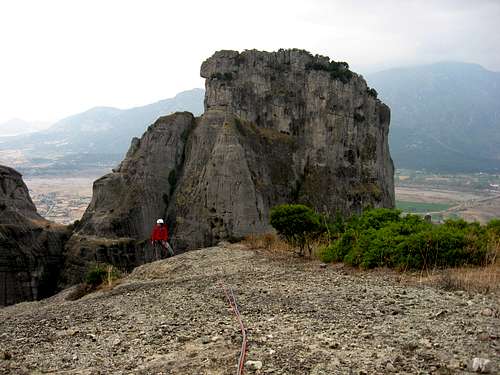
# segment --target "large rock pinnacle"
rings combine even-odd
[[[129,153],[116,171],[96,181],[93,199],[68,247],[76,258],[84,250],[95,258],[102,253],[113,262],[105,241],[126,239],[136,244],[147,238],[150,229],[157,217],[166,217],[173,232],[173,241],[176,249],[190,249],[210,245],[222,239],[239,238],[252,233],[260,233],[272,230],[268,223],[270,208],[279,203],[304,203],[331,215],[357,213],[368,207],[394,207],[393,165],[388,148],[390,109],[376,98],[376,92],[368,87],[362,77],[350,71],[346,63],[336,63],[328,58],[293,49],[270,53],[258,51],[218,51],[201,65],[201,74],[206,80],[205,113],[197,119],[186,113],[173,114],[157,121],[141,138],[133,140]],[[96,240],[101,250],[96,252]]]

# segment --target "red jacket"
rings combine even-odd
[[[167,241],[169,236],[167,225],[163,224],[165,225],[156,224],[153,229],[151,235],[151,241],[161,240],[163,241]]]

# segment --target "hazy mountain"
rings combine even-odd
[[[391,153],[397,167],[450,171],[500,171],[500,73],[487,70],[478,65],[462,63],[438,63],[430,65],[407,68],[400,68],[367,75],[368,84],[377,90],[381,99],[391,107],[392,114],[390,136]]]
[[[42,130],[47,128],[51,125],[49,122],[35,121],[28,121],[16,118],[0,123],[0,136],[13,136],[17,135],[30,133]]]
[[[25,158],[44,165],[49,162],[53,167],[55,159],[71,168],[71,164],[108,165],[121,161],[130,144],[132,137],[141,136],[148,126],[154,122],[158,117],[177,111],[189,111],[196,115],[200,115],[203,111],[204,89],[194,89],[177,94],[174,98],[162,100],[148,105],[123,110],[109,107],[95,107],[85,112],[68,117],[56,123],[46,130],[26,135],[0,138],[0,151],[11,150],[21,150]],[[20,166],[21,171],[26,171]]]
[[[390,147],[397,168],[423,169],[455,172],[462,171],[500,171],[500,73],[487,70],[478,65],[462,63],[438,63],[430,65],[393,69],[366,75],[369,85],[377,90],[381,99],[391,107],[392,114],[390,134]],[[46,165],[48,161],[57,168],[75,169],[75,165],[98,166],[109,166],[121,161],[133,136],[139,136],[160,116],[176,111],[189,111],[197,115],[203,112],[204,89],[195,89],[181,93],[173,98],[140,107],[123,110],[106,107],[97,107],[62,120],[46,130],[26,135],[0,138],[0,155],[2,150],[22,150],[25,157],[42,165]],[[52,162],[54,158],[58,159],[57,163]],[[27,171],[20,166],[22,173]]]

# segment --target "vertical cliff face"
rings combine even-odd
[[[50,223],[37,214],[36,209],[31,199],[27,188],[18,172],[5,166],[0,166],[0,307],[26,300],[34,300],[51,295],[57,288],[57,283],[62,261],[62,255],[64,243],[68,236],[66,227]]]
[[[64,269],[62,281],[66,286],[80,281],[89,264],[93,262],[101,262],[113,264],[123,269],[128,270],[152,260],[152,250],[146,241],[157,219],[166,217],[168,207],[172,205],[174,192],[184,165],[186,142],[197,121],[191,113],[183,112],[159,118],[144,134],[140,139],[134,137],[126,157],[116,169],[94,182],[92,200],[66,247]]]
[[[184,152],[185,143],[195,124],[195,118],[191,113],[185,112],[158,119],[146,132],[141,139],[134,138],[130,148],[123,162],[111,173],[106,175],[94,182],[92,200],[81,221],[79,233],[83,235],[94,235],[104,237],[121,237],[144,238],[148,236],[157,218],[164,217],[175,188],[177,177],[181,172],[185,157]]]
[[[346,214],[359,211],[368,205],[390,207],[394,205],[393,166],[388,147],[388,136],[390,116],[390,109],[377,99],[375,91],[368,88],[364,78],[348,70],[346,65],[330,61],[327,57],[314,56],[303,50],[282,50],[272,53],[251,50],[240,53],[233,51],[218,51],[201,65],[201,74],[206,80],[205,111],[218,110],[233,114],[258,126],[289,134],[295,138],[298,144],[293,166],[300,177],[300,200],[313,205],[319,209],[338,210]]]
[[[139,255],[143,248],[139,243],[146,238],[156,218],[165,217],[173,232],[173,242],[177,249],[191,249],[212,244],[222,239],[238,238],[253,233],[260,233],[272,230],[268,223],[270,207],[282,203],[305,203],[324,213],[349,215],[369,207],[394,207],[393,165],[388,148],[390,109],[376,98],[376,92],[368,88],[363,78],[350,71],[345,63],[337,63],[301,50],[281,50],[273,53],[254,51],[219,51],[202,64],[201,74],[206,80],[205,114],[196,119],[186,113],[175,114],[158,120],[141,138],[133,141],[129,152],[119,169],[95,182],[93,199],[70,243],[67,259],[82,259],[83,254],[97,257],[96,240],[107,258],[114,252],[104,245],[107,239],[133,241]]]
[[[293,183],[297,178],[294,168],[290,168],[297,145],[293,137],[273,130],[260,128],[227,112],[210,110],[202,116],[188,143],[184,171],[175,194],[175,204],[171,209],[170,222],[175,224],[175,235],[176,245],[181,248],[195,248],[215,243],[223,239],[240,238],[253,233],[263,233],[271,230],[268,218],[269,209],[274,205],[292,200]]]

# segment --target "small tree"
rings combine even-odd
[[[271,210],[270,217],[270,223],[276,230],[280,236],[293,245],[299,247],[302,256],[307,245],[310,254],[309,241],[324,231],[319,215],[313,210],[305,205],[295,204],[284,204],[275,207]]]

